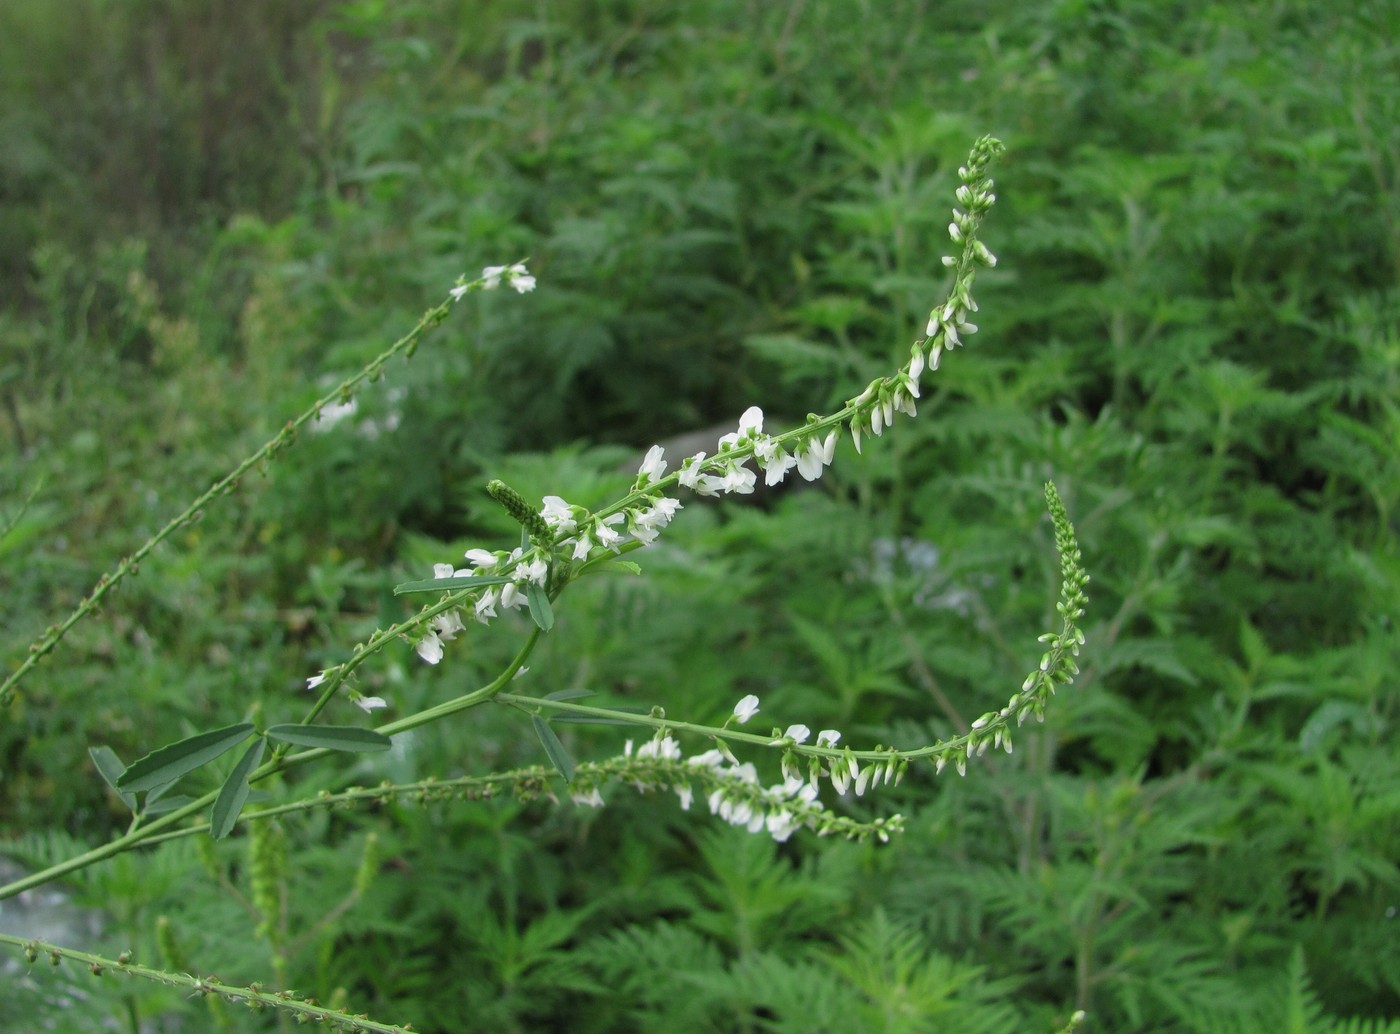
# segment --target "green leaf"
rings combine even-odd
[[[614,573],[625,573],[635,575],[640,575],[642,570],[636,562],[618,559],[611,559],[599,564],[590,565],[593,569]]]
[[[464,588],[483,587],[504,584],[512,580],[501,576],[477,576],[473,575],[435,579],[416,580],[397,585],[393,590],[395,595],[420,592],[456,590]]]
[[[538,715],[533,715],[532,720],[535,731],[551,762],[563,777],[567,783],[572,782],[575,766],[574,762],[550,726],[548,722]]]
[[[553,692],[546,695],[543,699],[563,701],[591,696],[595,692],[582,688],[573,688]]]
[[[358,727],[334,726],[311,726],[296,724],[284,724],[271,727],[267,730],[267,737],[299,746],[349,752],[371,752],[387,750],[393,745],[391,739],[382,733]]]
[[[527,586],[527,599],[532,619],[541,630],[548,632],[554,627],[554,617],[547,590],[542,586],[532,582]]]
[[[215,839],[223,839],[232,831],[247,800],[250,789],[248,778],[251,772],[260,764],[266,745],[266,740],[259,736],[248,748],[233,769],[220,791],[212,807],[210,821],[210,834]]]
[[[117,787],[117,781],[124,771],[125,767],[113,750],[106,745],[89,748],[89,754],[100,775],[115,792],[126,806],[134,812],[136,808],[136,796]]]
[[[163,798],[156,803],[151,803],[149,799],[146,807],[142,813],[148,817],[155,817],[178,809],[197,800],[193,796],[182,794],[167,798]]]
[[[211,761],[245,740],[255,727],[250,723],[240,723],[235,725],[196,735],[159,749],[134,762],[117,778],[117,788],[133,793],[144,791],[171,782]]]

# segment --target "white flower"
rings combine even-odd
[[[449,292],[451,297],[454,302],[460,301],[463,296],[469,291],[469,285],[464,284],[453,287]]]
[[[557,532],[566,535],[576,529],[576,522],[573,516],[573,507],[560,497],[550,495],[542,497],[544,505],[541,513],[548,525]]]
[[[838,730],[828,729],[818,733],[815,745],[819,747],[827,747],[834,748],[841,737],[841,733]]]
[[[504,608],[518,608],[526,603],[525,594],[520,591],[514,583],[508,583],[501,586],[500,605]]]
[[[436,563],[433,568],[435,579],[451,578],[454,574],[454,570],[453,565],[444,563]]]
[[[813,481],[820,477],[824,468],[832,462],[838,434],[837,430],[831,430],[824,440],[814,435],[802,446],[797,459],[797,467],[800,474],[808,481]]]
[[[741,494],[752,494],[756,481],[756,472],[738,464],[731,466],[721,480],[720,486],[723,491]]]
[[[637,757],[654,757],[662,759],[677,760],[681,758],[681,750],[678,742],[668,734],[658,739],[653,739],[642,745],[637,751]]]
[[[759,712],[759,699],[756,695],[750,694],[743,697],[736,705],[733,712],[733,716],[740,724],[744,724],[755,714]]]
[[[765,484],[770,487],[782,481],[788,471],[799,461],[773,442],[769,436],[762,436],[755,445],[755,454],[759,464],[765,471]]]
[[[789,726],[780,740],[775,742],[780,742],[783,740],[790,740],[794,743],[799,744],[803,743],[810,737],[810,730],[805,724],[795,724]]]
[[[653,527],[660,528],[665,527],[683,505],[677,500],[668,497],[664,497],[655,501],[652,507],[638,516],[638,521]]]
[[[361,696],[356,694],[353,701],[355,705],[359,707],[367,713],[371,712],[374,710],[384,708],[388,706],[384,698],[376,696]]]
[[[436,632],[430,631],[423,636],[415,645],[415,650],[427,663],[436,664],[442,659],[444,651],[443,642]]]
[[[604,801],[598,788],[594,787],[592,790],[585,793],[581,792],[575,792],[570,795],[574,803],[578,805],[592,807],[604,807]]]
[[[498,590],[494,587],[484,592],[476,601],[474,605],[474,616],[477,621],[482,624],[488,623],[489,619],[496,616],[495,604],[498,598]]]
[[[722,436],[719,440],[719,448],[732,447],[757,436],[762,430],[764,416],[760,406],[751,406],[742,414],[738,430]]]
[[[323,670],[320,674],[307,678],[307,690],[315,689],[325,681],[329,674],[329,670]]]
[[[622,542],[623,536],[609,526],[625,520],[625,513],[617,513],[594,522],[592,532],[599,545],[610,548],[614,548]]]
[[[683,486],[692,490],[697,490],[697,482],[701,474],[701,469],[706,453],[702,451],[683,461],[678,478],[678,483]]]
[[[638,472],[639,483],[643,486],[661,479],[668,465],[664,458],[664,449],[659,445],[654,445],[648,451]]]
[[[674,787],[678,795],[682,810],[689,810],[693,800],[693,791],[691,785],[686,784]]]
[[[447,641],[452,639],[458,631],[462,631],[464,626],[456,609],[435,616],[429,623],[434,633],[438,635],[442,640]]]
[[[543,557],[537,556],[534,560],[516,569],[517,580],[523,582],[531,582],[538,585],[544,585],[548,574],[548,566]]]
[[[479,572],[494,568],[498,562],[498,557],[492,552],[479,548],[466,551],[465,557],[473,563]]]
[[[575,545],[572,555],[572,559],[577,560],[585,560],[594,545],[589,535],[585,532],[584,534],[580,535]]]
[[[489,266],[482,270],[482,290],[489,290],[498,288],[503,279],[519,293],[525,293],[534,289],[536,285],[535,277],[529,275],[524,263],[518,263],[508,266]]]
[[[797,817],[793,812],[781,809],[775,809],[768,814],[765,823],[767,830],[776,842],[782,843],[789,839],[793,833],[801,826]]]

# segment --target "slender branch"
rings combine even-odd
[[[119,973],[172,987],[188,989],[192,995],[218,997],[232,1004],[243,1005],[256,1010],[275,1009],[295,1017],[298,1022],[314,1021],[319,1024],[334,1024],[337,1030],[375,1034],[411,1034],[412,1027],[387,1024],[318,1004],[314,999],[301,997],[289,990],[268,992],[255,984],[244,986],[227,984],[212,976],[200,977],[154,969],[133,963],[128,952],[114,959],[45,942],[0,934],[0,942],[22,949],[29,962],[33,963],[45,955],[51,965],[56,966],[65,958],[84,964],[96,978],[110,972]]]
[[[207,506],[236,489],[244,476],[260,463],[271,460],[293,443],[299,430],[319,415],[324,407],[349,399],[364,381],[378,377],[389,360],[400,354],[410,354],[426,332],[444,321],[453,303],[450,299],[426,312],[415,327],[357,373],[320,398],[301,414],[286,424],[281,431],[193,501],[178,515],[111,571],[102,575],[88,594],[64,620],[49,627],[29,645],[27,657],[0,683],[0,706],[9,701],[19,683],[35,665],[55,647],[77,623],[87,617],[126,576],[138,574],[140,562],[177,530],[198,520]]]

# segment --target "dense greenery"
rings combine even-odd
[[[406,611],[390,588],[471,546],[509,547],[513,527],[481,490],[488,478],[594,505],[626,485],[645,446],[764,407],[774,427],[827,407],[902,361],[941,290],[955,168],[976,136],[993,132],[1009,144],[985,236],[1002,261],[980,281],[981,332],[926,382],[919,415],[855,455],[847,441],[820,490],[775,492],[755,505],[690,503],[642,562],[645,576],[583,585],[530,667],[532,688],[587,688],[709,722],[753,692],[773,722],[837,728],[863,743],[917,743],[953,733],[1015,689],[1053,612],[1056,566],[1038,491],[1053,476],[1076,524],[1094,580],[1083,675],[1015,754],[933,779],[931,768],[846,808],[911,817],[890,846],[757,838],[620,786],[599,811],[534,800],[397,805],[299,816],[259,833],[294,863],[284,872],[248,864],[250,837],[170,844],[84,872],[71,891],[109,914],[99,945],[175,969],[292,987],[422,1030],[1052,1031],[1079,1007],[1102,1032],[1400,1030],[1400,765],[1395,761],[1400,635],[1400,14],[1393,3],[831,0],[540,0],[536,3],[10,0],[0,7],[0,572],[6,669],[109,568],[311,399],[396,338],[464,272],[529,256],[541,289],[523,298],[481,295],[359,400],[355,416],[303,440],[164,549],[46,660],[0,717],[0,851],[35,866],[121,831],[125,811],[86,762],[97,743],[129,759],[179,735],[249,718],[275,723],[305,706],[304,679]],[[392,754],[296,774],[297,792],[543,762],[526,724],[504,708],[419,733]],[[0,1015],[157,1017],[162,1029],[260,1029],[254,1017],[45,966],[0,993]],[[405,713],[489,678],[515,651],[521,628],[500,623],[432,669],[403,647],[361,682]],[[568,744],[583,759],[619,753],[622,733],[580,726]]]

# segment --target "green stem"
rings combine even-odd
[[[377,1034],[408,1034],[409,1028],[381,1023],[299,998],[291,991],[263,991],[255,985],[243,986],[226,984],[211,977],[198,977],[136,965],[125,956],[114,959],[49,943],[0,934],[0,942],[22,949],[33,963],[42,955],[55,965],[65,958],[84,964],[96,977],[111,973],[120,973],[173,987],[187,989],[192,995],[215,996],[232,1004],[277,1009],[281,1015],[290,1014],[300,1022],[331,1023],[337,1030],[373,1032]]]

